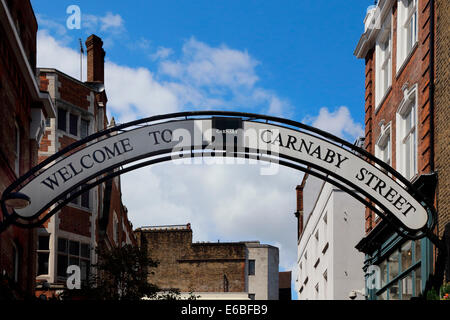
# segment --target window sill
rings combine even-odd
[[[411,58],[414,54],[418,46],[418,41],[416,41],[416,42],[412,48],[410,50],[401,64],[401,65],[398,69],[397,67],[396,76],[396,80],[398,79],[408,63],[411,59]]]

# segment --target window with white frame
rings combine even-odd
[[[83,243],[75,240],[71,240],[63,238],[58,238],[58,244],[57,267],[57,274],[59,278],[67,278],[67,267],[71,265],[75,265],[80,267],[81,275],[81,280],[84,281],[88,279],[90,271],[90,245],[87,243]]]
[[[398,8],[397,31],[397,72],[403,66],[406,60],[418,39],[418,0],[398,0]]]
[[[410,180],[416,175],[417,171],[417,86],[414,86],[412,89],[404,91],[404,98],[401,103],[396,116],[397,122],[397,138],[396,142],[397,152],[397,171],[404,175],[404,177]]]
[[[49,274],[49,265],[50,245],[49,247],[50,235],[48,234],[41,234],[38,236],[37,255],[37,275],[45,275]]]
[[[390,165],[391,163],[392,150],[391,143],[391,125],[389,124],[386,126],[382,125],[381,129],[381,133],[376,143],[375,148],[375,155],[377,158]]]
[[[375,98],[376,108],[378,108],[380,104],[387,92],[391,85],[392,81],[392,35],[391,16],[389,15],[385,20],[382,26],[379,34],[376,41],[376,63],[375,78]]]

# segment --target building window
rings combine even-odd
[[[329,242],[327,242],[322,250],[322,254],[325,254],[327,251],[329,247]]]
[[[392,148],[391,145],[391,127],[389,123],[387,126],[382,126],[381,129],[381,133],[376,143],[375,148],[375,155],[377,158],[390,165],[391,163]]]
[[[70,114],[69,119],[69,132],[71,135],[78,136],[78,116],[73,114]]]
[[[82,139],[86,138],[89,134],[89,121],[84,119],[81,119],[80,126],[80,136]]]
[[[115,210],[113,213],[113,238],[115,243],[118,244],[119,238],[119,231],[118,220]]]
[[[47,275],[49,272],[49,252],[50,254],[49,244],[50,236],[48,235],[39,235],[38,238],[37,257],[38,261],[37,270],[37,275]]]
[[[379,137],[376,142],[375,147],[375,156],[379,159],[386,163],[386,164],[391,165],[392,152],[391,133],[391,127],[390,122],[387,126],[383,125],[381,127],[381,132]],[[378,221],[381,217],[375,213],[375,221]],[[386,173],[386,170],[382,168],[377,165],[379,169]],[[382,211],[378,205],[374,205],[378,210]]]
[[[67,114],[66,110],[59,108],[58,109],[58,117],[57,122],[58,126],[57,126],[59,130],[66,131],[67,129]]]
[[[405,89],[405,96],[401,104],[397,114],[397,170],[406,178],[410,180],[416,175],[417,171],[417,106],[416,87],[415,87],[407,93]]]
[[[249,265],[248,275],[255,275],[255,260],[250,260],[248,261]]]
[[[14,242],[13,244],[13,267],[12,269],[13,273],[12,278],[14,282],[18,283],[19,281],[20,260],[20,252],[17,245]]]
[[[316,241],[319,241],[319,231],[317,230],[315,234],[315,237]]]
[[[80,206],[85,209],[90,209],[90,190],[85,190],[87,191],[83,192],[80,196],[75,198],[70,201],[70,203],[75,205]],[[72,195],[79,191],[80,189],[81,188],[76,188],[69,194]]]
[[[421,240],[415,241],[406,241],[401,247],[390,254],[388,258],[381,261],[378,265],[380,269],[381,283],[382,288],[376,289],[377,290],[375,295],[378,300],[408,300],[412,297],[415,297],[422,293],[421,258]]]
[[[392,37],[391,16],[389,15],[383,24],[379,34],[377,38],[376,45],[376,52],[375,95],[375,100],[376,108],[379,108],[380,104],[387,92],[391,85],[392,79]]]
[[[58,246],[57,269],[57,273],[58,277],[65,278],[67,277],[67,267],[71,265],[76,265],[80,267],[81,275],[81,280],[86,281],[89,275],[90,261],[90,248],[89,244],[82,243],[78,241],[74,241],[62,238],[58,238]]]
[[[417,42],[418,38],[418,9],[417,0],[398,0],[397,39],[397,71],[399,71],[406,62],[407,58]]]
[[[21,147],[21,141],[20,128],[18,124],[16,122],[15,124],[15,162],[14,166],[16,175],[19,176],[20,174],[20,165]]]
[[[328,279],[327,269],[326,271],[325,269],[325,273],[324,271],[323,276],[326,282]]]
[[[315,263],[314,266],[314,268],[318,268],[316,267],[318,266],[320,262],[320,258],[318,258]]]
[[[83,193],[82,192],[81,199],[81,206],[85,208],[90,208],[90,190],[88,190]]]

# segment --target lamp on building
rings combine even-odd
[[[16,193],[11,193],[7,195],[3,201],[4,201],[5,205],[14,209],[22,209],[30,205],[31,204],[31,200],[28,196],[24,194],[19,192],[14,192]]]

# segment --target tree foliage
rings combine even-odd
[[[129,245],[105,250],[97,250],[98,256],[98,263],[92,266],[92,271],[88,282],[82,286],[82,290],[67,290],[63,298],[68,299],[73,299],[77,297],[84,299],[99,300],[139,300],[144,297],[154,297],[159,290],[157,286],[148,282],[148,275],[152,273],[149,269],[157,267],[159,263],[149,258],[143,249]]]

